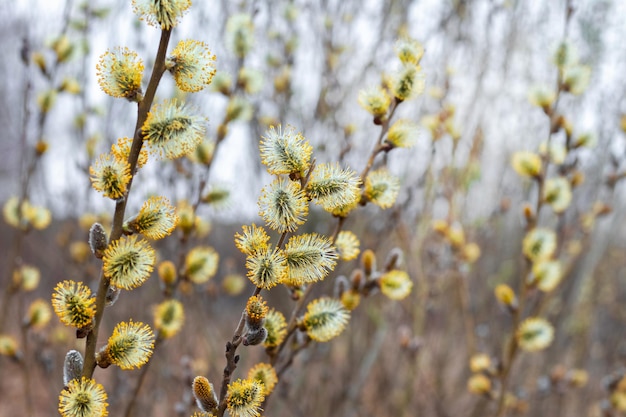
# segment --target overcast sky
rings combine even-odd
[[[393,71],[393,42],[401,26],[425,45],[426,53],[422,62],[428,88],[442,88],[446,73],[452,73],[447,101],[456,105],[459,122],[469,139],[480,125],[485,134],[483,174],[478,195],[489,204],[475,206],[478,215],[485,212],[498,196],[510,153],[518,149],[534,149],[545,137],[545,116],[527,103],[528,89],[535,84],[553,85],[556,73],[549,58],[564,34],[564,1],[470,1],[462,17],[452,11],[451,2],[434,0],[387,2],[371,0],[364,2],[335,2],[295,1],[300,14],[291,29],[281,17],[284,2],[256,2],[256,45],[246,64],[267,74],[266,59],[269,54],[282,55],[272,38],[277,32],[287,36],[296,35],[299,40],[293,66],[293,95],[283,124],[294,124],[316,147],[337,150],[343,124],[356,123],[354,150],[347,156],[347,162],[359,171],[378,129],[356,102],[358,90],[379,82],[381,71]],[[600,137],[599,149],[589,153],[587,162],[601,167],[607,146],[619,154],[624,147],[615,130],[619,113],[626,111],[623,95],[625,70],[626,2],[609,0],[576,0],[576,11],[570,24],[569,37],[577,47],[582,61],[593,67],[592,86],[583,96],[562,99],[578,132],[593,131]],[[40,50],[61,28],[65,1],[19,0],[0,4],[0,18],[7,23],[2,41],[5,58],[0,67],[6,78],[16,80],[3,87],[2,119],[11,121],[0,140],[0,151],[6,160],[0,175],[2,200],[17,192],[21,98],[25,77],[18,62],[19,38],[28,34],[33,50]],[[103,135],[100,151],[119,136],[131,136],[135,109],[131,103],[107,97],[95,84],[95,62],[107,48],[123,45],[138,51],[148,66],[158,43],[159,30],[136,23],[129,1],[90,1],[90,7],[111,7],[111,13],[103,22],[94,22],[88,37],[90,49],[85,61],[88,70],[87,105],[104,114],[90,117],[86,133]],[[67,209],[67,195],[75,196],[76,209],[110,209],[113,205],[88,187],[88,181],[78,168],[88,162],[71,123],[80,106],[76,99],[62,98],[51,114],[44,137],[52,144],[35,181],[33,191],[48,190],[43,200],[58,212]],[[240,122],[233,126],[211,172],[211,179],[232,189],[234,201],[226,216],[255,217],[259,188],[271,178],[257,173],[254,148],[259,128]],[[222,42],[224,17],[237,11],[232,2],[194,2],[191,10],[174,31],[172,43],[190,37],[207,42],[218,56],[218,70],[234,72],[236,60]],[[188,180],[163,183],[164,174],[175,172],[173,165],[149,164],[134,184],[138,205],[145,194],[162,191],[175,200],[189,194]],[[424,171],[420,168],[430,156],[430,145],[426,139],[409,152],[391,154],[391,171],[404,178],[408,187],[415,187]],[[188,97],[209,118],[210,137],[214,134],[227,102],[217,94],[205,92]],[[314,120],[313,116],[321,87],[333,79],[340,85],[330,86],[330,93],[344,93],[332,120]],[[400,116],[419,120],[425,113],[437,111],[440,104],[428,95],[402,106]],[[324,42],[328,40],[344,50],[334,74],[324,74]],[[277,116],[271,95],[271,77],[267,77],[261,95],[251,98],[265,116]],[[71,76],[81,72],[80,56],[64,69]],[[158,97],[172,96],[172,82],[165,78]],[[36,92],[45,87],[46,81],[33,72],[31,76]],[[71,8],[73,18],[80,18],[76,1]],[[319,150],[320,161],[333,159]],[[469,149],[461,144],[460,159]],[[70,30],[71,39],[79,39],[75,31]],[[31,125],[29,131],[31,143],[34,130]],[[331,30],[326,20],[334,21]]]

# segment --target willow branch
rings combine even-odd
[[[148,113],[151,107],[161,78],[165,70],[165,61],[171,30],[163,30],[152,73],[144,98],[138,105],[138,112],[133,141],[128,161],[130,166],[131,177],[128,184],[125,196],[116,202],[112,228],[109,243],[121,238],[126,204],[136,170],[137,162],[143,143],[143,136],[141,128],[147,118]],[[100,324],[103,316],[107,292],[110,285],[109,280],[104,277],[103,271],[101,271],[96,299],[96,312],[93,322],[93,327],[87,336],[84,359],[83,377],[92,378],[96,363],[95,354]]]

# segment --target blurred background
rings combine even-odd
[[[360,90],[380,84],[383,76],[397,70],[394,43],[407,35],[424,45],[425,93],[399,107],[397,116],[423,125],[416,146],[384,154],[384,163],[402,184],[395,206],[385,211],[371,204],[358,209],[343,226],[360,236],[361,250],[373,249],[381,265],[394,247],[403,250],[403,265],[414,283],[411,295],[397,303],[377,293],[361,301],[344,333],[329,343],[314,344],[296,358],[265,409],[265,416],[478,416],[494,414],[497,403],[469,386],[471,357],[484,352],[496,367],[512,331],[512,316],[496,299],[493,288],[504,283],[516,289],[523,278],[522,240],[525,232],[524,204],[536,205],[537,184],[520,177],[510,165],[514,151],[537,151],[550,135],[553,121],[528,96],[539,88],[557,91],[556,50],[565,39],[573,46],[578,61],[592,70],[585,92],[559,95],[557,111],[566,118],[573,137],[593,136],[595,146],[577,148],[563,163],[578,180],[570,207],[558,217],[546,207],[537,215],[539,225],[559,231],[559,258],[570,263],[562,283],[553,294],[532,294],[529,310],[537,302],[555,329],[554,342],[542,352],[520,354],[511,370],[509,414],[580,416],[620,415],[626,408],[626,381],[621,387],[625,354],[626,227],[623,178],[626,171],[626,47],[626,3],[620,0],[540,1],[505,0],[217,1],[195,2],[173,32],[171,44],[190,38],[206,42],[217,57],[218,80],[249,78],[236,97],[220,93],[216,81],[203,92],[182,96],[169,76],[163,78],[157,97],[182,97],[209,118],[207,140],[212,141],[234,101],[241,107],[216,151],[209,171],[190,159],[149,162],[134,181],[127,212],[135,212],[150,194],[164,195],[174,203],[194,199],[203,183],[229,198],[198,207],[205,229],[183,244],[175,235],[156,243],[160,259],[177,259],[183,245],[212,245],[220,254],[219,272],[208,284],[181,288],[187,318],[181,334],[159,346],[135,408],[135,415],[190,415],[189,386],[194,375],[204,375],[217,385],[225,363],[223,353],[252,287],[245,277],[245,257],[234,247],[233,236],[244,224],[259,223],[257,200],[263,186],[272,180],[259,161],[258,142],[270,125],[292,125],[312,143],[317,162],[339,161],[360,173],[381,130],[357,101]],[[38,297],[48,301],[56,283],[65,279],[81,280],[95,288],[101,263],[84,248],[92,221],[110,222],[115,204],[90,188],[88,165],[120,137],[134,135],[135,105],[106,95],[97,87],[95,65],[106,49],[124,45],[140,54],[148,72],[155,55],[160,31],[137,20],[129,0],[1,2],[0,121],[0,204],[17,195],[51,211],[52,223],[44,230],[22,231],[0,221],[0,290],[3,294],[1,333],[17,335],[29,304]],[[66,350],[85,346],[54,317],[44,329],[27,331],[30,384],[34,394],[33,416],[54,415],[62,386],[62,364]],[[152,321],[151,307],[163,299],[157,276],[137,290],[125,293],[106,315],[103,336],[120,320]],[[7,357],[0,357],[0,415],[25,415],[24,367]],[[124,415],[140,372],[110,368],[95,373],[109,394],[110,415]],[[254,45],[245,58],[238,57],[229,46],[226,22],[240,12],[252,16]],[[440,219],[463,232],[463,241],[478,244],[480,256],[469,261],[432,224]],[[31,291],[9,295],[15,266],[32,265],[40,271],[40,284]],[[337,220],[313,205],[303,230],[331,234]],[[359,267],[359,259],[341,263],[315,292],[331,293],[334,279]],[[240,376],[265,357],[261,346],[241,350]],[[269,304],[289,315],[294,301],[280,288],[267,294]],[[568,375],[584,369],[587,383],[574,383]],[[551,141],[564,147],[565,133],[553,133]],[[243,288],[233,287],[233,275]]]

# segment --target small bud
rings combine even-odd
[[[96,150],[96,146],[101,139],[99,135],[95,134],[92,134],[85,142],[85,147],[89,160],[90,160],[94,159]]]
[[[517,173],[519,175],[523,177],[527,177],[536,179],[540,177],[543,167],[542,159],[538,154],[526,151],[519,151],[514,153],[511,159],[511,164],[513,168]]]
[[[228,133],[228,125],[226,124],[221,124],[218,126],[217,133],[217,140],[218,142],[224,139]]]
[[[402,101],[410,99],[415,96],[422,93],[424,89],[424,76],[420,71],[420,67],[410,64],[404,64],[400,70],[394,74],[392,78],[391,89],[392,93],[398,101]]]
[[[344,135],[347,137],[349,137],[353,135],[357,130],[357,125],[353,123],[351,123],[346,125],[345,125],[343,129],[344,129]]]
[[[295,37],[290,37],[285,43],[285,48],[284,46],[285,53],[289,55],[293,55],[297,48],[299,44],[299,40],[298,37],[294,36]]]
[[[91,227],[89,231],[89,244],[92,252],[98,259],[102,259],[103,255],[108,243],[107,240],[107,236],[103,226],[99,223],[94,223]]]
[[[461,137],[462,134],[460,129],[456,123],[454,119],[450,118],[445,121],[444,125],[444,129],[446,133],[448,133],[455,143],[459,141]]]
[[[41,299],[37,299],[31,303],[29,307],[25,318],[24,319],[24,326],[36,329],[40,329],[46,326],[49,322],[52,316],[52,311],[49,303],[45,300]]]
[[[550,142],[544,141],[539,144],[539,155],[543,158],[549,159],[552,164],[559,165],[563,165],[567,156],[568,148],[561,144],[556,142]]]
[[[45,140],[39,140],[35,145],[35,151],[38,156],[40,156],[44,154],[48,149],[49,145],[48,144]]]
[[[240,294],[245,288],[247,280],[242,275],[238,274],[228,274],[223,278],[221,286],[223,290],[227,295],[232,296],[236,296]]]
[[[418,65],[424,53],[424,48],[417,40],[406,37],[403,37],[396,41],[395,48],[396,54],[402,63],[410,63],[416,65]]]
[[[40,282],[41,278],[41,274],[38,268],[28,265],[22,265],[22,266],[13,271],[12,282],[15,287],[20,287],[24,291],[31,291],[37,288]]]
[[[32,60],[37,66],[40,70],[43,75],[47,75],[47,66],[45,56],[40,52],[36,52],[31,55]]]
[[[348,280],[344,275],[340,275],[335,279],[333,293],[335,298],[339,298],[345,291],[347,291],[350,286],[350,284]]]
[[[66,92],[70,94],[79,94],[81,91],[81,87],[79,83],[76,79],[72,78],[66,77],[61,83],[59,86],[59,91],[62,92]]]
[[[215,91],[217,91],[226,96],[230,96],[231,92],[232,84],[232,79],[231,75],[225,72],[218,72],[214,76],[212,81],[211,88]]]
[[[401,265],[403,253],[401,249],[395,246],[388,254],[387,258],[385,262],[385,266],[384,270],[387,272],[397,268],[400,263]]]
[[[93,321],[88,324],[80,328],[77,328],[76,333],[76,338],[80,338],[78,339],[84,338],[90,333],[93,327]]]
[[[588,372],[583,369],[573,369],[568,371],[566,375],[566,379],[569,383],[571,385],[576,388],[581,388],[588,384],[587,383],[589,378]]]
[[[57,62],[62,62],[67,61],[70,57],[72,53],[74,48],[69,39],[65,34],[56,39],[52,42],[51,47],[56,54],[57,58]]]
[[[491,389],[491,380],[486,376],[482,374],[473,374],[468,381],[467,385],[469,393],[480,395],[486,395],[490,393]]]
[[[200,376],[196,376],[193,381],[192,388],[195,399],[198,406],[201,410],[205,412],[210,413],[215,410],[218,406],[218,402],[216,394],[213,385],[209,382],[207,378]]]
[[[581,134],[574,139],[572,145],[575,149],[576,148],[582,147],[591,148],[595,147],[598,141],[597,137],[595,134],[588,132]]]
[[[350,279],[352,288],[356,290],[359,289],[364,281],[363,271],[360,269],[355,269],[352,273]]]
[[[201,239],[205,237],[210,233],[212,226],[211,222],[200,217],[195,217],[194,226],[194,230],[196,237],[197,237]]]
[[[254,94],[259,92],[263,84],[263,77],[262,73],[256,70],[246,67],[242,67],[239,71],[237,82],[237,86],[244,90],[248,94]]]
[[[505,284],[499,284],[495,289],[495,295],[498,301],[513,311],[515,311],[518,307],[518,302],[515,294],[512,288]]]
[[[565,366],[561,364],[556,364],[552,369],[550,373],[550,379],[553,385],[557,385],[558,384],[565,378],[567,370]]]
[[[118,299],[121,292],[121,290],[113,285],[110,285],[107,291],[105,299],[105,303],[106,307],[112,306]]]
[[[461,254],[463,259],[470,264],[476,263],[481,254],[481,250],[479,245],[473,242],[472,242],[463,246]]]
[[[77,242],[72,242],[69,246],[70,255],[73,261],[80,264],[87,262],[91,257],[90,252],[91,254],[90,246],[86,242],[80,241],[75,241]]]
[[[560,114],[555,114],[555,116],[553,120],[554,125],[553,128],[555,131],[555,133],[565,126],[566,122],[566,119],[564,115]]]
[[[250,120],[253,115],[253,107],[248,101],[243,98],[239,96],[234,96],[230,98],[230,99],[226,109],[226,114],[225,119],[227,122],[236,121],[234,120],[246,121]],[[221,124],[218,128],[218,139],[222,133],[226,135],[227,131],[225,132],[221,132],[220,128],[227,125]]]
[[[196,219],[195,213],[193,207],[190,203],[184,200],[178,202],[177,207],[177,214],[179,218],[178,227],[182,230],[185,235],[188,235],[194,230]]]
[[[238,58],[244,58],[249,53],[253,46],[254,42],[254,25],[251,15],[243,13],[239,13],[230,16],[226,24],[226,41],[231,50],[235,53]]]
[[[158,275],[162,282],[167,286],[171,285],[175,283],[177,278],[177,273],[176,268],[173,262],[167,260],[160,263],[157,269]]]
[[[362,253],[361,258],[362,263],[364,270],[366,276],[370,276],[376,269],[376,255],[372,250],[368,249]]]
[[[612,211],[612,207],[604,203],[600,202],[596,202],[593,207],[593,211],[596,215],[597,216],[602,216],[610,214]]]
[[[395,300],[401,300],[407,297],[412,290],[413,284],[408,273],[404,271],[395,269],[397,270],[392,270],[383,274],[374,281],[383,294],[389,298]]]
[[[243,338],[242,342],[244,346],[257,345],[263,343],[267,337],[268,332],[266,328],[262,327],[255,331],[249,331]]]
[[[564,129],[566,136],[571,137],[573,133],[573,126],[572,122],[568,119],[564,117],[563,116],[561,128],[562,127]]]
[[[453,247],[458,248],[462,247],[465,242],[465,236],[464,231],[462,227],[459,223],[453,223],[448,230],[447,237]]]
[[[153,320],[158,339],[167,339],[172,337],[179,333],[183,326],[185,319],[185,313],[183,304],[179,301],[173,298],[169,298],[153,308]]]
[[[490,369],[492,365],[490,356],[483,353],[473,355],[470,359],[470,368],[472,372],[476,373],[486,371]]]
[[[575,171],[572,176],[570,182],[571,182],[571,186],[572,188],[576,187],[580,185],[584,182],[585,178],[585,176],[583,172],[579,171]]]
[[[302,288],[303,287],[297,286],[299,287],[294,287],[290,288],[290,295],[292,300],[295,301],[299,300],[302,296],[304,292]]]
[[[188,156],[192,161],[209,166],[213,160],[215,149],[215,142],[212,140],[207,140],[205,139],[199,143],[194,152],[188,155]]]
[[[227,189],[221,188],[214,188],[202,197],[202,202],[208,204],[212,204],[215,206],[225,203],[228,199],[231,193]]]
[[[527,223],[531,224],[534,222],[535,218],[534,212],[532,208],[529,204],[525,204],[523,207],[523,214],[527,222]]]
[[[556,95],[554,91],[546,86],[542,85],[532,87],[528,95],[528,99],[530,103],[538,107],[541,107],[546,114],[550,114],[551,109],[552,105],[556,99]]]
[[[63,380],[64,386],[67,386],[71,380],[78,378],[82,375],[83,367],[83,358],[80,352],[75,350],[71,350],[67,352],[65,357],[63,369]]]
[[[51,90],[40,93],[37,98],[37,102],[42,113],[46,113],[50,111],[56,102],[57,94],[56,90]]]
[[[576,65],[564,69],[562,77],[562,89],[574,95],[580,95],[586,90],[590,82],[592,72],[590,67],[585,65]]]
[[[604,389],[608,391],[613,391],[618,390],[623,383],[624,379],[624,370],[625,369],[621,368],[607,375],[602,378],[601,384]]]
[[[438,219],[440,220],[434,220],[432,226],[433,230],[438,233],[444,236],[448,234],[449,226],[448,222],[444,220]]]
[[[358,100],[360,105],[373,116],[378,119],[385,118],[389,109],[391,102],[391,98],[385,89],[377,87],[366,90],[363,90],[359,92]]]
[[[20,352],[18,343],[14,337],[7,334],[0,334],[0,356],[6,356],[11,358],[15,360],[19,360],[22,356],[22,353]]]
[[[265,318],[269,310],[267,305],[260,295],[250,297],[247,303],[246,308],[246,314],[245,321],[250,333],[253,332],[257,332],[263,328],[265,322]]]
[[[567,67],[574,65],[578,60],[578,54],[577,50],[571,42],[563,40],[558,46],[554,53],[553,57],[553,61],[556,66],[561,70]]]
[[[290,86],[291,80],[291,71],[289,67],[285,66],[281,71],[274,79],[274,90],[278,93],[284,93],[288,91]]]
[[[104,368],[108,368],[112,363],[112,361],[109,354],[108,345],[105,345],[100,351],[96,353],[96,362],[99,367]]]
[[[346,291],[341,294],[340,300],[345,309],[352,311],[360,304],[361,297],[358,291],[352,289],[347,291]]]

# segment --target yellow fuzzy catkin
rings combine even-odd
[[[207,412],[212,412],[217,408],[218,404],[217,398],[212,384],[208,380],[208,379],[202,376],[196,376],[193,381],[192,388],[193,394],[196,400],[197,405],[202,411]]]

